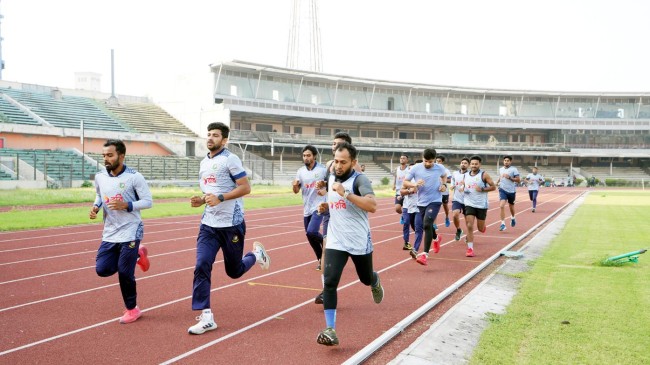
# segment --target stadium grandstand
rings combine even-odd
[[[59,187],[80,186],[84,181],[91,180],[96,172],[104,167],[101,158],[102,144],[109,138],[123,139],[127,145],[127,162],[140,170],[151,180],[194,180],[198,172],[199,156],[207,151],[196,134],[192,130],[147,98],[122,95],[115,96],[101,92],[0,81],[0,188],[29,187]]]
[[[571,177],[579,181],[594,178],[603,183],[625,180],[635,184],[650,180],[650,93],[596,93],[478,89],[397,82],[359,78],[270,66],[235,60],[211,64],[214,104],[208,105],[214,112],[208,122],[221,121],[232,127],[229,148],[240,156],[253,181],[283,184],[292,180],[301,162],[301,150],[308,143],[319,148],[321,161],[331,159],[331,139],[340,130],[349,133],[360,152],[359,159],[373,183],[392,182],[392,174],[402,153],[417,159],[425,147],[433,147],[447,156],[451,168],[461,157],[476,154],[483,156],[486,169],[496,171],[504,154],[510,154],[523,174],[538,165],[542,174],[559,182]],[[90,178],[100,167],[101,146],[108,137],[126,140],[128,150],[127,161],[151,180],[193,181],[198,174],[198,162],[205,152],[204,140],[187,127],[194,123],[183,123],[146,98],[120,95],[116,97],[103,93],[0,81],[0,181],[49,181],[53,184],[74,186]],[[66,154],[79,162],[64,162]],[[57,173],[51,164],[59,165]]]
[[[424,148],[433,146],[454,165],[464,156],[475,154],[483,156],[485,168],[496,170],[503,155],[512,154],[516,166],[525,171],[536,165],[549,178],[565,179],[569,176],[582,179],[594,177],[601,181],[613,176],[625,176],[634,180],[648,180],[650,160],[650,94],[557,92],[477,89],[384,81],[289,69],[234,60],[212,64],[215,103],[222,108],[223,121],[231,125],[231,149],[245,151],[256,157],[249,160],[258,164],[264,159],[275,167],[276,174],[286,178],[299,165],[301,147],[313,143],[321,152],[321,160],[331,158],[330,145],[334,134],[340,131],[349,132],[360,151],[360,161],[375,170],[378,178],[390,176],[402,152],[418,158]]]

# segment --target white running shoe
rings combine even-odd
[[[257,263],[260,264],[260,267],[265,270],[268,270],[270,265],[270,258],[267,253],[264,247],[261,243],[256,241],[253,245],[254,249],[253,250],[255,255],[257,259]]]
[[[209,314],[203,313],[195,318],[199,321],[196,325],[190,327],[187,332],[190,334],[199,335],[209,331],[217,329],[217,325],[214,321],[212,312]]]

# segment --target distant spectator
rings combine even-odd
[[[365,164],[361,164],[360,166],[361,172],[365,172]]]

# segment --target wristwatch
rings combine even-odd
[[[346,190],[343,196],[343,199],[347,199],[347,198],[350,193],[350,191],[348,190]]]
[[[223,194],[219,194],[217,197],[220,202],[224,202],[225,198],[224,198]]]

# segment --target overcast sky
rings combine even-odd
[[[440,85],[527,90],[574,91],[617,91],[650,92],[650,2],[638,0],[601,1],[547,0],[542,1],[508,0],[501,1],[471,0],[438,1],[434,0],[324,0],[319,3],[324,73]],[[90,71],[102,74],[102,91],[110,91],[110,49],[116,50],[116,91],[121,94],[154,96],[169,87],[178,75],[207,71],[210,63],[234,59],[285,67],[292,0],[171,1],[122,0],[1,0],[2,57],[7,65],[1,77],[5,80],[73,88],[75,71]]]

